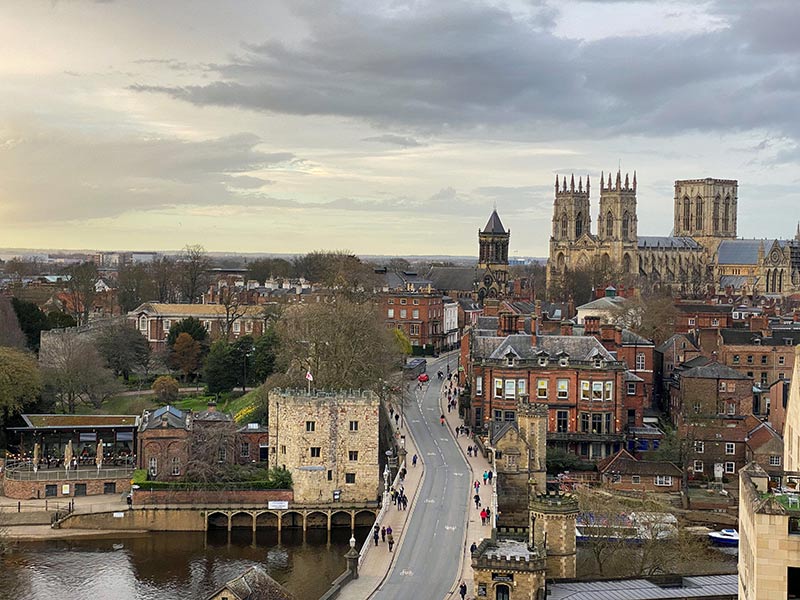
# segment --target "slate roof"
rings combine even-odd
[[[554,357],[560,353],[565,353],[573,360],[591,360],[597,356],[609,361],[616,361],[616,359],[596,338],[589,336],[580,337],[555,335],[537,336],[537,346],[531,346],[531,336],[527,334],[514,334],[504,337],[494,337],[482,338],[486,340],[496,340],[483,344],[475,344],[476,356],[480,358],[503,359],[510,351],[522,359],[534,359],[538,357],[540,352],[545,351],[549,356]],[[476,337],[476,343],[481,337]]]
[[[433,266],[426,275],[426,279],[431,281],[432,286],[438,290],[474,291],[478,278],[478,272],[476,267],[443,267]]]
[[[187,317],[192,316],[198,318],[206,317],[211,318],[225,317],[225,306],[218,304],[174,304],[166,303],[150,302],[142,304],[127,314],[134,316],[143,313],[151,316],[174,317]],[[252,318],[262,316],[264,311],[264,307],[259,305],[249,305],[241,308],[245,311],[245,316]],[[294,290],[283,290],[285,292],[295,293]],[[273,294],[281,292],[281,290],[273,290]]]
[[[749,380],[750,378],[736,370],[718,362],[712,362],[706,365],[691,368],[681,373],[681,378],[721,379]]]
[[[186,429],[186,413],[175,407],[170,405],[166,405],[157,409],[152,412],[145,411],[140,422],[139,431],[144,431],[150,429],[158,428],[162,427],[162,418],[166,419],[168,428]]]
[[[666,461],[641,461],[637,460],[629,453],[623,449],[616,454],[603,460],[596,465],[599,472],[613,471],[625,475],[665,475],[679,477],[682,475],[681,469],[673,463]]]
[[[469,298],[457,298],[456,300],[460,306],[462,310],[467,312],[472,311],[478,311],[482,309],[481,305],[477,302]]]
[[[206,421],[225,422],[229,422],[233,420],[231,416],[226,413],[218,411],[215,409],[211,409],[196,413],[192,416],[194,421]]]
[[[756,450],[770,441],[774,439],[781,440],[781,437],[768,423],[764,422],[759,425],[748,433],[747,440],[747,444],[751,449]]]
[[[577,310],[615,310],[621,308],[626,302],[625,298],[620,297],[603,297],[577,307]]]
[[[55,414],[21,414],[23,419],[29,428],[44,429],[75,428],[75,429],[86,428],[94,429],[99,428],[111,428],[136,427],[139,417],[136,415],[77,415]],[[17,430],[26,428],[13,428]]]
[[[639,335],[634,332],[627,329],[623,329],[622,334],[622,343],[625,345],[637,345],[641,346],[650,345],[650,346],[654,345],[654,342],[643,337]]]
[[[723,329],[721,332],[724,344],[737,345],[756,345],[756,339],[760,340],[759,345],[764,346],[781,346],[786,345],[786,339],[791,340],[791,345],[800,345],[800,330],[784,330],[776,329],[772,331],[772,337],[766,337],[762,336],[757,332],[738,329]]]
[[[634,373],[626,370],[624,374],[624,381],[627,382],[642,382],[645,380],[640,377]]]
[[[498,215],[496,210],[493,211],[484,229],[483,228],[483,233],[501,234],[505,234],[506,232]]]
[[[233,595],[232,600],[296,600],[291,593],[269,576],[262,566],[255,565],[236,578],[227,582],[224,586],[212,594],[209,598],[217,596],[226,591]]]
[[[676,303],[675,308],[679,311],[685,313],[730,313],[733,309],[733,305],[723,304],[712,304],[690,303]]]
[[[717,251],[717,264],[743,264],[754,265],[758,264],[758,259],[759,249],[763,244],[764,254],[768,253],[772,247],[776,242],[783,247],[787,242],[783,240],[767,239],[757,239],[751,240],[737,239],[735,240],[723,240],[720,244]]]
[[[712,598],[729,597],[736,598],[738,593],[738,574],[733,574],[683,577],[681,586],[668,586],[662,587],[647,579],[626,579],[599,581],[569,582],[556,582],[548,585],[548,600],[680,600],[690,598]]]
[[[748,283],[749,278],[745,276],[728,275],[724,275],[720,277],[719,284],[720,288],[725,288],[730,287],[736,290],[741,288]]]
[[[674,334],[655,349],[663,354],[671,348],[673,344],[680,344],[685,340],[687,343],[687,347],[681,349],[686,349],[699,350],[688,334]]]
[[[700,244],[690,237],[674,236],[638,236],[637,244],[638,248],[677,248],[700,249]]]

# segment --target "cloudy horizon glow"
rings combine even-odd
[[[547,256],[555,174],[598,177],[601,171],[638,172],[639,234],[669,235],[672,224],[673,180],[713,177],[739,180],[739,236],[791,238],[800,217],[797,162],[800,157],[800,40],[795,33],[800,5],[792,0],[673,0],[498,0],[492,1],[398,0],[315,2],[311,0],[177,0],[162,2],[9,0],[4,6],[0,29],[5,48],[0,61],[0,247],[171,250],[199,242],[210,251],[300,253],[318,249],[347,249],[359,254],[475,255],[477,234],[494,206],[512,232],[511,255]],[[600,187],[593,185],[592,199],[595,222]]]

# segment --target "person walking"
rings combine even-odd
[[[491,511],[489,507],[487,507],[485,508],[486,514],[486,524],[491,524]]]
[[[462,600],[464,600],[467,592],[467,588],[466,583],[462,581],[459,587],[459,593],[461,597]]]
[[[394,546],[394,540],[393,536],[391,533],[387,534],[387,540],[388,548],[389,552],[392,552],[393,544]]]
[[[395,418],[395,422],[397,427],[400,427],[400,417],[399,413],[395,413],[394,418]]]
[[[488,476],[488,472],[486,471],[484,471],[483,476],[483,482],[485,486],[487,484]]]
[[[443,426],[445,425],[445,417],[443,413],[440,417],[440,421],[442,427]]]
[[[480,497],[478,493],[476,493],[473,498],[474,500],[476,509],[480,507]]]
[[[387,532],[386,529],[386,528],[385,526],[381,528],[381,539],[385,544]]]
[[[408,503],[408,499],[406,495],[404,493],[403,500],[403,510],[407,510]]]
[[[414,454],[412,458],[412,467],[416,467],[418,458],[417,454]]]
[[[473,542],[470,547],[470,553],[472,554],[476,552],[478,547],[477,543],[475,542]]]
[[[493,475],[493,471],[490,469],[488,472],[488,481],[489,485],[492,485]]]
[[[482,525],[486,525],[487,514],[487,510],[488,509],[484,508],[480,511],[480,516],[482,524]]]
[[[374,543],[376,547],[379,545],[379,527],[376,525],[373,531],[373,535]]]

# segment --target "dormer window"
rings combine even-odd
[[[513,352],[509,351],[505,356],[506,360],[508,366],[512,367],[515,363],[516,356]]]
[[[561,367],[565,367],[569,365],[569,358],[567,354],[563,355],[559,358],[559,364]]]
[[[784,341],[786,346],[792,346],[793,344],[793,339],[791,338],[785,338]]]
[[[604,361],[599,357],[595,357],[593,362],[594,364],[594,368],[601,368],[604,366],[603,363]]]

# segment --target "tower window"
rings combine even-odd
[[[696,200],[696,205],[695,228],[700,231],[703,227],[703,200],[699,196]]]
[[[690,201],[688,197],[685,197],[683,201],[683,227],[687,232],[690,228]]]
[[[627,211],[623,212],[622,225],[622,240],[629,240],[629,231],[630,219],[629,215]]]
[[[579,238],[583,232],[583,220],[582,213],[579,212],[576,218],[575,225],[575,239]]]
[[[565,240],[568,236],[568,218],[566,212],[563,212],[561,220],[561,238]]]
[[[606,217],[606,237],[612,237],[613,233],[613,221],[614,221],[612,213],[609,210]]]

